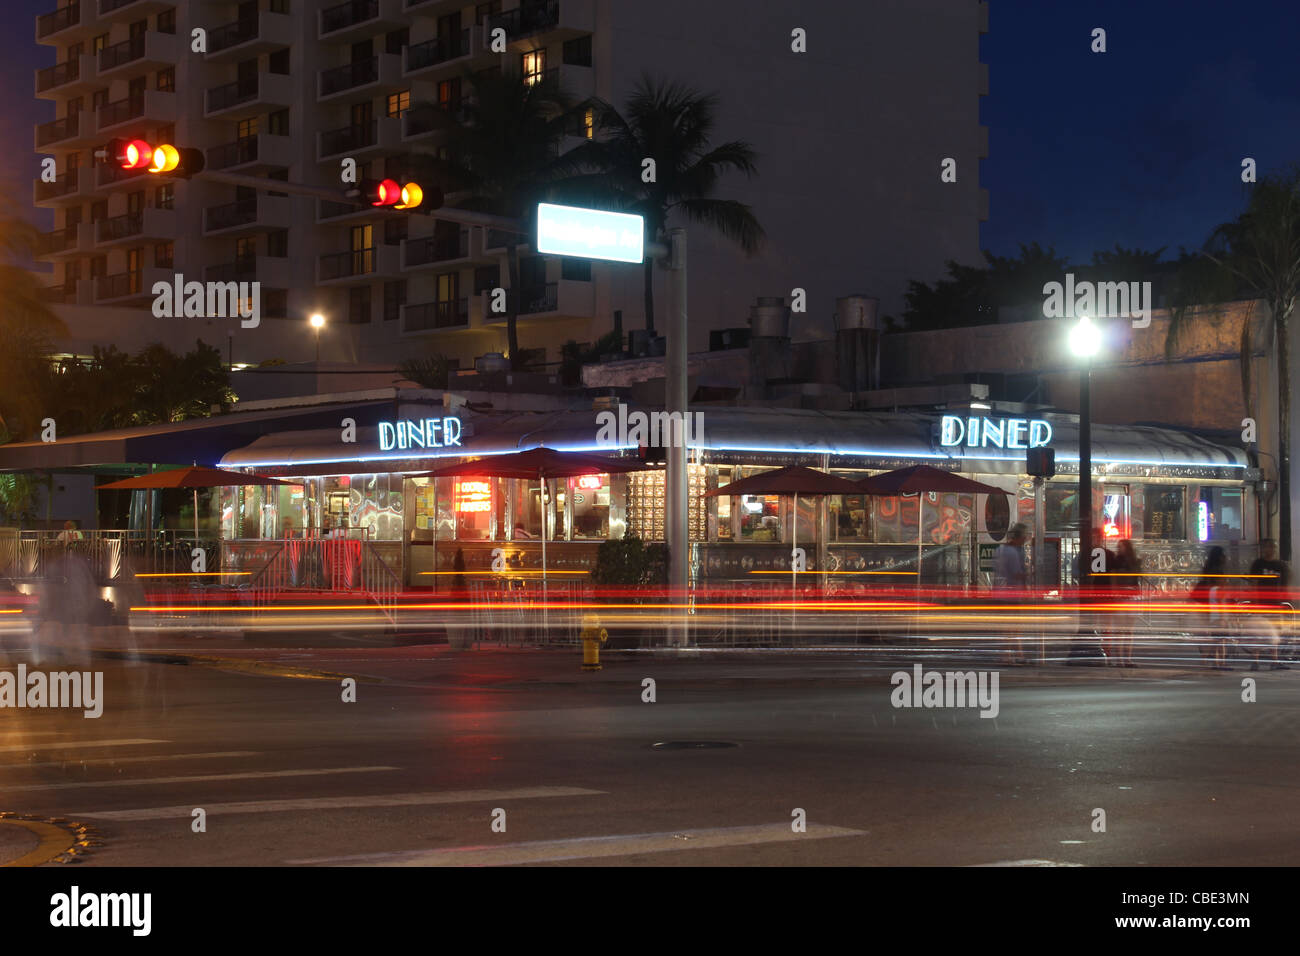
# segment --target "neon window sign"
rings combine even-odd
[[[491,510],[491,492],[490,483],[485,480],[456,480],[453,491],[453,508],[460,513],[484,513]]]

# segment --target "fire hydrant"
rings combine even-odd
[[[598,671],[602,669],[599,659],[600,644],[606,642],[608,638],[607,630],[600,626],[599,617],[590,614],[583,617],[583,628],[580,635],[583,645],[583,662],[580,670],[587,671]]]

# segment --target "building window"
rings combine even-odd
[[[90,261],[90,279],[101,277],[107,274],[107,255],[94,256]]]
[[[502,14],[502,0],[490,0],[490,2],[481,2],[476,5],[475,12],[475,16],[476,22],[481,23],[485,17],[496,16]]]
[[[268,171],[267,178],[272,180],[287,181],[289,172],[287,168],[278,168]],[[266,195],[276,197],[287,197],[288,193],[273,191],[268,191]]]
[[[97,111],[108,104],[109,91],[106,88],[102,90],[97,90],[92,93],[92,110]],[[81,104],[80,97],[75,100],[70,100],[68,104],[68,115],[72,115],[75,112],[79,112]],[[74,109],[74,102],[76,105]]]
[[[384,236],[383,240],[385,245],[400,245],[401,241],[408,238],[408,225],[409,221],[405,216],[388,218],[384,222]]]
[[[239,121],[237,128],[237,138],[241,140],[256,136],[258,132],[258,117],[252,117]]]
[[[175,135],[174,124],[167,124],[158,128],[156,132],[156,141],[162,143],[173,143],[175,140]]]
[[[394,55],[400,55],[404,46],[409,46],[409,27],[387,33],[385,39],[385,52]]]
[[[158,91],[167,92],[175,92],[175,67],[168,67],[157,72],[156,79],[156,87]]]
[[[461,99],[461,81],[459,77],[439,82],[437,91],[439,106],[445,110],[452,110],[459,106]]]
[[[275,318],[286,318],[288,314],[288,295],[286,289],[262,289],[263,302],[262,311],[265,316]]]
[[[176,30],[176,12],[174,7],[169,9],[162,11],[157,15],[156,26],[158,32],[166,34],[175,34]]]
[[[96,223],[104,219],[108,218],[108,205],[107,200],[102,200],[91,203],[90,222]]]
[[[1195,521],[1195,541],[1238,541],[1243,539],[1244,503],[1242,489],[1236,488],[1201,486],[1197,495]]]
[[[457,303],[459,287],[459,273],[443,273],[436,277],[436,301],[440,303]]]
[[[288,230],[276,230],[267,233],[267,256],[277,258],[284,258],[288,256]]]
[[[268,57],[268,72],[274,74],[290,74],[290,48],[286,47],[271,53]]]
[[[386,101],[386,116],[391,117],[397,117],[402,115],[410,109],[410,90],[404,90],[399,92],[393,93],[388,95]]]
[[[164,243],[155,244],[154,249],[154,263],[157,268],[172,268],[174,259],[174,243],[169,241]]]
[[[520,258],[519,267],[520,283],[522,289],[529,290],[534,290],[546,285],[546,260],[540,256],[526,256]]]
[[[401,312],[401,308],[407,301],[407,280],[385,281],[384,288],[384,308],[383,317],[384,321],[393,321],[399,319]]]
[[[164,183],[157,187],[155,193],[155,206],[160,209],[174,209],[174,183]]]
[[[270,0],[268,7],[269,12],[283,14],[290,14],[290,0]]]
[[[66,156],[65,163],[65,170],[71,172],[80,168],[81,162],[81,153],[77,151],[73,151]]]
[[[591,259],[571,258],[562,258],[561,267],[561,278],[565,280],[591,282]]]
[[[546,65],[546,53],[544,49],[522,53],[522,72],[525,85],[531,86],[540,83],[545,75]]]
[[[473,277],[475,294],[493,290],[500,285],[500,265],[492,265],[475,267]]]
[[[235,261],[246,262],[256,258],[256,237],[254,236],[236,238],[235,246]]]
[[[583,37],[565,41],[563,45],[562,60],[563,64],[585,67],[592,67],[592,39],[591,34]]]
[[[367,286],[360,286],[349,289],[349,300],[348,321],[353,324],[365,324],[371,321],[370,307],[371,303],[371,289]]]
[[[109,34],[105,33],[92,38],[92,53],[97,53],[108,47]]]
[[[289,109],[283,109],[268,114],[267,121],[268,133],[272,135],[285,136],[289,135]]]

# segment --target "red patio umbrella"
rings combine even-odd
[[[974,494],[1007,494],[1002,489],[970,479],[958,474],[925,465],[918,465],[883,473],[855,483],[859,493],[881,496],[895,496],[903,494],[934,492],[939,493],[948,492]],[[923,540],[922,535],[924,498],[918,500],[917,582],[919,588],[920,580]]]
[[[125,489],[140,490],[194,488],[194,505],[195,537],[198,538],[198,488],[252,485],[283,485],[292,483],[275,478],[195,465],[171,470],[150,473],[97,486],[100,489]]]

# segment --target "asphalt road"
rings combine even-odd
[[[766,652],[686,655],[613,654],[600,674],[580,674],[575,650],[453,651],[444,646],[388,647],[348,642],[327,649],[203,647],[200,659],[93,660],[105,681],[103,717],[58,710],[0,709],[0,809],[23,817],[0,821],[0,861],[49,859],[63,848],[48,828],[88,823],[82,865],[488,864],[651,865],[972,865],[1037,861],[1079,865],[1284,865],[1300,862],[1300,765],[1300,670],[1222,673],[1178,664],[1129,670],[1058,666],[1000,669],[998,717],[982,718],[974,708],[894,708],[890,674],[917,661],[904,651],[801,655]],[[653,743],[720,742],[736,746],[656,750]],[[970,669],[971,662],[930,657],[926,669]],[[23,654],[0,651],[0,671],[14,671]],[[1258,702],[1242,702],[1242,679],[1256,679]],[[357,679],[356,702],[342,701],[344,676]],[[655,680],[655,702],[642,701],[644,678]],[[194,809],[206,813],[206,832],[194,832]],[[796,808],[806,814],[806,832],[792,828]],[[1105,832],[1094,829],[1097,809],[1105,811]]]

